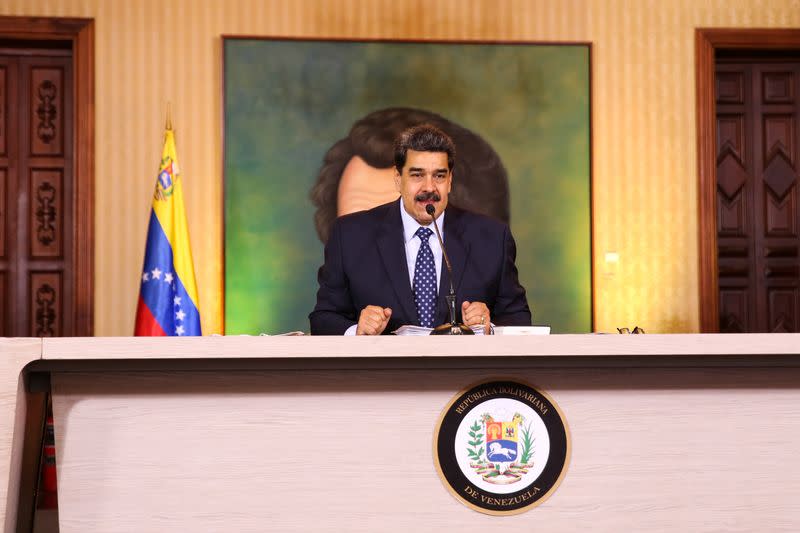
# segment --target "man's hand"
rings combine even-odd
[[[489,335],[491,326],[491,320],[490,313],[487,306],[482,302],[474,302],[464,301],[462,304],[462,315],[463,323],[467,326],[480,325],[484,327],[485,334]]]
[[[379,306],[369,305],[362,310],[359,317],[356,333],[356,335],[379,335],[383,332],[387,325],[392,313],[391,308],[383,308]]]

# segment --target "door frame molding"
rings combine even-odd
[[[95,103],[94,44],[94,18],[55,18],[0,16],[0,38],[17,40],[60,41],[71,41],[74,79],[74,92],[73,103],[74,109],[73,132],[74,137],[73,180],[74,186],[73,203],[75,223],[71,229],[75,250],[75,266],[74,309],[65,308],[62,312],[74,314],[75,320],[75,335],[80,336],[92,336],[94,324],[94,176],[95,169],[94,110]]]
[[[695,35],[696,125],[697,131],[698,187],[699,298],[700,331],[704,333],[714,333],[719,331],[719,309],[716,214],[716,132],[715,81],[715,51],[722,49],[757,50],[782,49],[800,49],[800,29],[743,29],[721,28],[696,28]]]

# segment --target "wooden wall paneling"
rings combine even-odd
[[[17,83],[18,71],[17,62],[11,58],[0,56],[0,269],[6,270],[10,267],[5,261],[13,240],[13,229],[15,225],[15,210],[10,199],[15,197],[15,188],[11,186],[16,180],[16,162],[14,157],[16,136],[12,136],[7,133],[16,129],[17,125],[17,106],[9,104],[17,101]]]
[[[784,288],[769,288],[767,296],[768,326],[770,331],[776,333],[795,332],[800,331],[800,316],[798,316],[798,291],[796,287],[788,287]],[[794,274],[796,278],[798,274],[796,270]]]
[[[765,62],[744,56],[725,57],[717,66],[717,229],[720,330],[724,332],[796,332],[794,305],[788,305],[787,294],[792,301],[800,283],[800,266],[797,261],[800,244],[797,233],[798,219],[796,196],[797,113],[793,97],[794,71],[800,69],[800,63],[783,63]]]
[[[793,71],[780,71],[775,72],[765,72],[762,78],[762,92],[765,103],[770,103],[774,104],[783,103],[793,103],[794,99],[795,85],[796,81]]]
[[[8,106],[7,71],[7,66],[0,62],[0,157],[7,157],[8,153],[7,149],[8,113],[9,104]]]
[[[7,322],[8,314],[6,302],[8,302],[9,298],[7,291],[7,278],[8,276],[6,271],[0,270],[0,337],[6,337],[10,328]]]
[[[31,68],[30,97],[30,123],[36,127],[31,129],[31,155],[38,156],[64,156],[64,138],[65,122],[64,118],[65,104],[65,84],[63,67],[59,68],[45,67],[36,65]]]
[[[721,29],[699,28],[695,31],[696,116],[698,157],[698,228],[700,325],[703,332],[719,332],[721,322],[725,323],[728,312],[743,305],[759,305],[758,302],[743,303],[745,299],[754,297],[742,293],[743,288],[720,290],[721,278],[726,265],[718,263],[717,254],[743,254],[742,249],[717,243],[716,224],[719,215],[718,200],[716,133],[715,128],[717,105],[735,103],[743,92],[736,90],[734,76],[726,76],[719,86],[715,88],[715,50],[800,50],[800,29]],[[780,104],[788,102],[797,92],[796,82],[790,80],[780,68],[771,72],[767,77],[749,85],[760,95],[759,101]],[[779,205],[772,216],[776,227],[790,225],[789,214],[779,211],[795,209],[792,205]],[[753,200],[760,204],[751,206],[761,214],[765,211],[761,191],[757,190]],[[762,271],[765,252],[761,250],[754,258]],[[762,308],[767,306],[766,290],[761,290]],[[753,161],[755,171],[760,173],[763,168],[760,161]],[[755,126],[758,131],[766,129],[759,119]],[[774,181],[786,181],[785,168],[780,171],[781,179]],[[724,97],[719,101],[715,99],[716,93]],[[726,312],[722,305],[732,305]],[[749,87],[745,79],[745,90]],[[781,297],[773,301],[784,301]],[[767,329],[766,320],[762,328]]]
[[[64,312],[64,296],[62,276],[61,272],[30,272],[30,297],[29,302],[30,316],[29,320],[30,328],[29,337],[57,337],[62,335],[65,321],[68,327],[71,322]]]
[[[795,122],[791,114],[783,113],[770,113],[763,116],[764,147],[765,158],[764,181],[766,186],[764,212],[764,227],[768,237],[797,237],[796,180],[796,162],[794,134]]]
[[[757,77],[755,85],[761,96],[755,103],[759,119],[762,161],[758,169],[760,173],[758,195],[761,214],[756,237],[758,255],[763,263],[763,288],[759,296],[759,312],[762,331],[789,332],[800,331],[797,309],[800,298],[800,240],[797,235],[800,218],[797,204],[798,182],[798,144],[797,131],[800,126],[800,113],[795,88],[800,78],[800,60],[790,62],[758,65],[754,73]]]
[[[26,329],[31,336],[51,336],[74,335],[72,313],[67,311],[75,308],[73,286],[79,275],[73,260],[72,245],[72,234],[65,235],[63,229],[72,225],[74,204],[65,205],[63,198],[72,196],[72,106],[72,58],[51,56],[25,58],[20,62],[28,82],[29,128],[27,138],[30,144],[22,153],[27,167],[27,193],[24,207],[26,211],[26,256],[24,266],[28,272],[30,292],[27,296],[29,321]]]
[[[7,228],[6,250],[18,249],[27,256],[9,267],[10,274],[9,289],[18,288],[12,296],[18,306],[12,326],[17,335],[25,335],[36,328],[31,319],[37,315],[35,309],[27,307],[37,299],[29,275],[57,274],[61,284],[57,300],[61,310],[57,329],[61,334],[87,336],[92,335],[94,318],[94,219],[94,27],[91,19],[10,17],[0,17],[0,34],[3,38],[20,41],[35,40],[40,44],[49,40],[71,41],[71,58],[60,43],[54,53],[44,57],[39,52],[19,59],[21,72],[18,90],[26,102],[24,113],[29,120],[22,120],[16,136],[29,146],[20,147],[24,160],[13,170],[19,174],[8,179],[21,187],[17,190],[5,190],[7,198],[19,199],[11,218],[17,227]],[[9,240],[18,236],[20,246]]]
[[[695,34],[695,65],[698,172],[698,243],[699,277],[698,282],[700,331],[705,332],[719,332],[719,301],[716,222],[717,212],[716,173],[715,120],[714,45],[711,39],[717,34],[710,34],[710,30],[696,29]]]
[[[74,136],[73,143],[76,157],[73,162],[74,176],[72,181],[74,188],[69,197],[74,199],[73,209],[76,219],[67,226],[71,228],[74,253],[74,262],[77,274],[74,285],[73,310],[75,336],[92,336],[94,331],[94,269],[95,233],[94,229],[95,197],[95,116],[94,23],[92,19],[77,19],[71,29],[73,48],[73,71],[74,81],[70,85],[74,87],[75,116],[72,121],[74,125]]]
[[[30,245],[30,254],[32,258],[48,258],[61,259],[64,225],[64,182],[63,169],[31,170],[29,198],[31,202],[29,209]]]
[[[742,333],[746,332],[750,329],[749,325],[753,322],[753,317],[751,311],[752,307],[750,293],[746,287],[727,287],[721,286],[719,290],[719,295],[721,323],[719,329],[728,333]]]
[[[6,168],[0,168],[0,270],[4,270],[5,266],[2,262],[6,257],[6,242],[7,214],[8,210],[6,204],[6,193],[8,173]]]
[[[6,190],[8,178],[8,143],[6,133],[8,130],[8,100],[7,75],[8,67],[0,62],[0,270],[4,275],[5,265],[1,262],[6,256],[6,235],[8,219],[6,214],[8,210],[6,206]],[[4,321],[0,320],[0,335],[6,330],[3,326]],[[0,300],[0,313],[2,310],[5,299]]]
[[[727,71],[717,72],[715,87],[716,91],[716,98],[717,102],[729,104],[744,104],[744,73],[738,70]]]
[[[716,68],[716,91],[717,121],[716,136],[717,186],[716,190],[717,210],[716,226],[719,299],[720,330],[724,332],[736,332],[749,331],[752,327],[753,314],[749,312],[749,306],[753,300],[752,289],[754,274],[750,267],[753,251],[748,240],[753,222],[753,175],[752,139],[748,136],[749,124],[753,121],[746,108],[750,87],[751,72],[739,65],[721,65]]]
[[[8,253],[12,237],[12,226],[16,225],[14,215],[14,206],[10,204],[13,193],[10,183],[12,179],[16,179],[14,162],[10,158],[10,137],[7,132],[15,125],[16,107],[8,104],[12,99],[16,99],[15,79],[16,75],[16,66],[9,58],[0,56],[0,337],[11,335],[11,328],[10,319],[11,307],[10,296],[8,292],[10,271],[12,267],[8,259]]]
[[[744,113],[737,112],[720,116],[717,125],[720,148],[717,157],[718,164],[717,171],[719,188],[718,189],[717,219],[718,229],[721,234],[732,237],[743,237],[746,231],[748,207],[748,195],[743,192],[749,178],[748,174],[744,134]]]
[[[10,250],[13,269],[9,289],[13,292],[10,303],[16,311],[12,316],[12,336],[34,336],[31,331],[30,282],[29,247],[30,237],[30,177],[32,159],[31,154],[31,130],[33,125],[30,120],[31,114],[30,65],[23,65],[25,58],[17,58],[18,69],[17,80],[17,101],[18,113],[16,129],[18,133],[12,137],[17,142],[14,152],[17,168],[16,176],[14,177],[15,193],[10,199],[15,206],[14,247]]]

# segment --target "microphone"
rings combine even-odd
[[[474,335],[474,332],[466,326],[456,321],[456,297],[453,284],[453,273],[451,264],[449,260],[435,216],[435,207],[431,204],[427,204],[425,208],[427,214],[431,216],[435,231],[440,245],[447,270],[448,270],[450,294],[444,297],[448,304],[450,315],[450,323],[439,325],[431,331],[431,335]]]
[[[427,204],[425,209],[427,214],[431,216],[437,237],[440,245],[447,270],[449,275],[450,295],[455,295],[453,283],[453,276],[452,267],[445,249],[441,235],[435,217],[435,207],[431,204]]]

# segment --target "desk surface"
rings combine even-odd
[[[541,356],[582,357],[652,356],[656,355],[693,356],[698,355],[728,357],[769,354],[784,355],[800,355],[800,334],[694,334],[638,335],[588,334],[576,335],[445,337],[408,337],[258,336],[245,336],[178,338],[117,337],[95,338],[42,338],[41,359],[46,360],[136,359],[283,358],[423,358],[447,356],[468,357],[504,356],[517,357]]]

